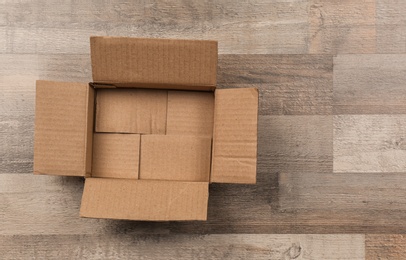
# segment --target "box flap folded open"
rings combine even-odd
[[[34,174],[41,174],[60,175],[75,176],[85,176],[90,174],[91,168],[94,97],[94,90],[86,83],[69,83],[45,81],[37,81],[36,90],[36,106],[35,129],[34,154]]]
[[[217,89],[215,93],[215,108],[213,137],[212,170],[210,180],[211,182],[226,183],[256,183],[257,139],[258,96],[258,90],[254,88],[244,88],[242,89]]]
[[[91,53],[93,80],[97,83],[103,83],[112,84],[116,87],[133,87],[156,88],[187,89],[206,90],[213,90],[216,84],[217,62],[217,42],[215,41],[160,39],[148,39],[117,37],[91,37],[90,41],[91,45]]]
[[[118,179],[90,178],[86,178],[80,213],[82,217],[119,219],[161,221],[190,220],[207,220],[208,191],[208,182],[188,182],[166,181],[140,180]]]

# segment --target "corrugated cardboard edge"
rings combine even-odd
[[[208,182],[188,182],[166,181],[142,180],[116,179],[94,178],[86,178],[80,211],[80,216],[88,218],[123,219],[129,220],[152,221],[189,221],[196,220],[203,221],[207,220],[208,194]]]
[[[230,176],[225,175],[221,172],[215,169],[216,152],[215,148],[216,146],[215,142],[217,130],[216,132],[216,125],[219,124],[218,119],[216,115],[216,106],[215,109],[213,130],[212,155],[211,162],[212,163],[210,179],[210,183],[224,183],[247,184],[256,184],[256,168],[250,172],[246,172],[243,176],[232,175],[228,175]],[[258,146],[257,139],[258,135],[257,130],[258,132],[258,114],[259,94],[257,88],[240,88],[238,89],[220,89],[219,91],[225,90],[228,91],[246,91],[253,95],[254,99],[252,99],[253,104],[252,102],[251,106],[255,107],[256,111],[255,118],[251,118],[251,120],[255,120],[256,124],[255,132],[249,133],[253,136],[255,136],[256,143],[255,150],[255,164],[256,166]]]
[[[152,89],[175,90],[179,90],[202,91],[214,91],[216,88],[216,86],[210,85],[197,85],[189,84],[185,85],[179,84],[173,84],[161,83],[157,84],[149,83],[135,82],[129,83],[127,82],[100,81],[96,82],[92,82],[90,83],[95,89],[102,88],[137,88]]]
[[[93,133],[94,127],[95,109],[95,91],[91,85],[89,83],[89,86],[87,92],[87,99],[86,116],[87,114],[86,123],[86,139],[85,146],[86,156],[85,160],[86,162],[85,177],[90,177],[91,175],[92,158],[93,144]]]

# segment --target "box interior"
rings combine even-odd
[[[92,177],[183,181],[203,181],[208,182],[210,177],[214,113],[214,92],[157,90],[147,89],[95,89],[95,124],[93,143]]]
[[[109,218],[140,220],[203,220],[207,219],[208,182],[239,183],[256,183],[258,90],[254,89],[216,89],[217,67],[217,42],[211,41],[129,38],[121,37],[90,37],[93,82],[88,84],[37,81],[34,151],[34,174],[42,174],[91,177],[85,181],[80,215],[84,217]]]

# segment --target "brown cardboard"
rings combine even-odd
[[[90,175],[91,170],[92,138],[93,122],[94,90],[88,84],[82,83],[69,83],[45,81],[37,81],[36,86],[36,106],[35,127],[34,150],[34,174],[44,174],[78,176]]]
[[[91,45],[91,53],[93,80],[98,83],[135,83],[125,85],[115,84],[119,87],[135,87],[170,88],[186,86],[186,89],[192,89],[194,85],[200,89],[213,90],[216,84],[217,64],[217,41],[158,39],[148,39],[117,37],[91,37],[90,41]]]
[[[84,217],[158,221],[181,220],[207,220],[208,182],[256,183],[258,93],[257,89],[221,89],[215,91],[217,68],[217,42],[211,41],[91,37],[92,72],[94,82],[87,84],[37,81],[34,162],[34,172],[38,174],[71,175],[91,177],[86,179],[80,214]]]
[[[124,89],[98,89],[96,93],[96,132],[134,133],[145,134],[165,134],[167,111],[167,91],[163,90]]]
[[[239,183],[256,183],[257,139],[258,94],[257,89],[251,88],[245,89],[217,89],[215,93],[215,106],[213,144],[212,169],[210,180],[212,182]]]
[[[93,141],[93,154],[92,177],[107,178],[119,178],[138,179],[139,171],[139,158],[140,138],[140,134],[121,134],[99,133],[95,133]]]
[[[92,178],[87,178],[85,184],[80,212],[81,217],[119,219],[159,221],[188,220],[207,220],[208,191],[208,182],[186,182],[164,181],[138,180],[116,179]]]
[[[159,180],[195,181],[209,181],[210,169],[211,143],[211,139],[203,137],[185,136],[151,135],[141,135],[141,142],[140,177],[140,179]]]
[[[188,135],[212,137],[213,128],[214,106],[214,94],[211,92],[183,91],[168,91],[168,98],[167,121],[167,126],[166,135]]]

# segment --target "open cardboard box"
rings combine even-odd
[[[90,37],[93,83],[72,83],[37,81],[34,162],[34,174],[42,174],[86,177],[80,212],[81,217],[159,221],[182,220],[207,220],[208,183],[256,183],[258,90],[252,88],[242,89],[216,89],[217,59],[217,42],[211,41],[100,37]]]

